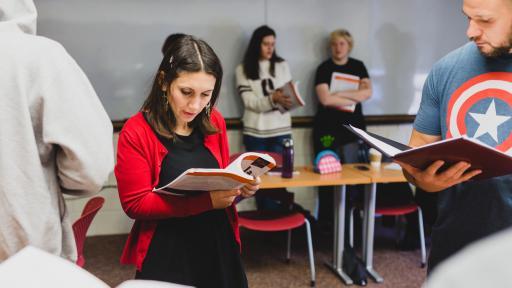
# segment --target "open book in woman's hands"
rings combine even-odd
[[[153,189],[154,192],[166,194],[178,195],[182,195],[187,191],[204,191],[227,190],[239,189],[246,184],[251,182],[257,177],[265,173],[276,166],[275,160],[268,154],[253,152],[247,152],[242,154],[231,163],[224,169],[196,168],[191,168],[187,170],[167,185]]]

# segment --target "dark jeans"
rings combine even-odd
[[[290,139],[292,135],[286,135],[264,138],[256,137],[247,135],[243,135],[243,141],[247,152],[248,151],[263,151],[281,153],[282,151],[282,143],[284,139]]]
[[[243,136],[243,141],[247,152],[248,151],[264,151],[271,152],[282,153],[283,148],[282,144],[283,140],[292,138],[290,134],[286,135],[278,136],[273,137],[263,138],[246,135]],[[274,200],[267,197],[260,196],[256,192],[255,197],[258,209],[261,210],[263,209],[268,210],[278,210],[283,207],[280,207],[280,203]],[[286,193],[286,189],[272,189],[277,193]]]

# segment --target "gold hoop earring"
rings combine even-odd
[[[208,102],[205,108],[206,115],[209,117],[210,117],[211,111],[211,104],[212,103]]]
[[[166,91],[163,91],[162,96],[164,100],[163,103],[164,107],[164,111],[167,112],[169,108],[169,104],[167,96],[165,92]]]

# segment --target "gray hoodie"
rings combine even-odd
[[[93,88],[82,70],[61,45],[53,40],[35,35],[37,14],[33,0],[0,0],[0,262],[29,244],[74,261],[77,256],[75,242],[62,193],[74,195],[91,195],[98,192],[113,168],[112,125]]]

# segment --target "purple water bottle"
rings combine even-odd
[[[292,178],[293,174],[294,151],[293,146],[293,140],[291,139],[284,139],[282,145],[283,143],[282,160],[282,178]]]

